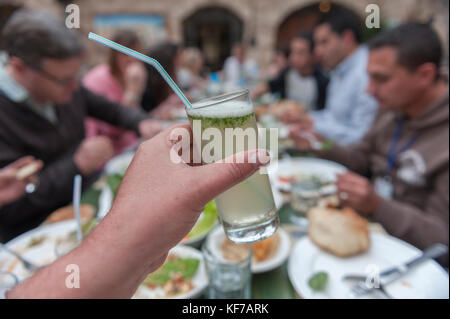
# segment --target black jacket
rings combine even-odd
[[[30,110],[25,104],[13,102],[0,92],[0,169],[23,156],[31,155],[43,161],[45,165],[39,175],[39,184],[35,192],[31,194],[26,194],[17,200],[0,208],[0,242],[5,242],[24,232],[37,226],[45,220],[48,215],[58,208],[68,204],[72,198],[73,179],[75,175],[80,173],[73,160],[73,156],[79,145],[85,137],[84,119],[89,116],[103,120],[111,124],[138,131],[139,122],[149,117],[146,113],[130,108],[123,107],[91,92],[82,87],[73,96],[72,100],[65,105],[58,105],[56,109],[58,117],[58,123],[54,124]],[[83,177],[83,188],[87,187],[97,178],[96,174]]]

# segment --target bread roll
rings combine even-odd
[[[36,161],[31,163],[19,169],[16,174],[16,178],[21,181],[35,174],[40,170],[41,166],[42,165],[38,162]]]
[[[370,243],[367,221],[358,215],[355,211],[350,208],[345,208],[341,210],[327,207],[315,207],[309,211],[308,216],[309,221],[308,230],[308,234],[311,240],[319,247],[331,253],[340,257],[347,257],[362,253],[368,250]]]
[[[53,223],[76,218],[75,217],[74,210],[72,205],[71,205],[60,208],[52,213],[46,220],[47,223]],[[94,217],[95,210],[93,206],[88,204],[81,204],[80,207],[80,218],[82,222],[84,221],[88,221]]]

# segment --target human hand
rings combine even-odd
[[[11,202],[17,199],[22,196],[25,192],[25,186],[29,183],[36,182],[37,180],[36,174],[43,166],[43,162],[35,159],[31,156],[27,156],[19,159],[5,167],[0,170],[0,206]],[[22,179],[17,176],[18,172],[23,168],[28,165],[34,163],[36,165],[33,170],[35,172],[31,176],[27,176]]]
[[[304,129],[299,125],[294,125],[290,127],[290,138],[294,141],[295,147],[299,149],[304,151],[321,150],[323,147],[325,140],[323,137],[316,133],[312,130]]]
[[[179,98],[175,94],[171,94],[168,98],[159,104],[157,108],[153,110],[151,114],[155,118],[162,120],[169,120],[173,119],[173,113],[172,115],[173,110],[180,109],[184,109],[184,105]]]
[[[246,163],[239,164],[228,159],[215,163],[202,166],[192,166],[181,160],[187,156],[183,152],[173,151],[181,130],[193,139],[189,124],[180,124],[167,129],[156,136],[140,145],[125,175],[110,212],[86,239],[74,250],[8,292],[7,298],[130,298],[148,274],[160,267],[167,257],[169,249],[178,244],[194,225],[204,205],[221,193],[255,173],[259,167],[270,162],[266,150],[255,150],[237,154],[233,158],[241,160],[247,159]],[[62,283],[67,282],[67,273],[60,269],[66,269],[67,265],[77,265],[81,272],[79,281],[80,289],[69,289]],[[187,148],[192,155],[192,143],[188,143]]]
[[[153,138],[141,144],[122,182],[112,209],[108,216],[122,215],[127,222],[128,235],[136,242],[135,246],[143,250],[151,250],[150,256],[163,256],[187,234],[195,223],[204,206],[222,192],[253,174],[261,166],[268,163],[269,159],[266,150],[261,150],[255,163],[227,163],[223,161],[201,166],[192,166],[180,160],[184,155],[176,155],[181,162],[175,163],[171,157],[171,150],[177,141],[177,129],[192,134],[189,124],[180,124],[167,129]],[[238,154],[234,158],[247,158],[251,156],[256,157],[257,153],[256,150]],[[151,267],[159,267],[159,263],[153,263]],[[189,149],[192,155],[192,144]]]
[[[161,131],[163,127],[163,124],[159,121],[151,119],[146,119],[148,120],[144,120],[139,123],[139,132],[142,138],[146,139],[150,139]]]
[[[281,116],[281,121],[287,124],[295,125],[299,127],[304,130],[313,130],[314,124],[314,120],[307,114],[291,108],[289,108],[285,110]]]
[[[376,193],[368,179],[353,172],[346,172],[346,173],[338,175],[337,183],[338,195],[343,206],[348,206],[365,215],[369,215],[376,211],[380,205],[381,199]]]
[[[108,137],[102,136],[94,136],[96,137],[85,138],[82,142],[75,153],[74,158],[75,164],[79,170],[83,175],[90,175],[101,167],[102,163],[103,164],[114,155],[114,151],[113,146],[111,141]]]

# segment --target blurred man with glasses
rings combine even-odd
[[[0,241],[4,242],[40,224],[54,210],[69,203],[71,199],[73,177],[77,174],[83,174],[85,183],[84,188],[96,180],[99,169],[114,154],[111,142],[107,137],[101,136],[85,139],[84,118],[90,116],[134,131],[145,138],[150,138],[162,128],[159,123],[148,118],[146,113],[112,103],[79,86],[79,72],[85,57],[85,52],[80,39],[59,20],[44,12],[28,10],[18,10],[9,20],[3,29],[2,48],[7,54],[6,64],[0,67],[0,169],[22,157],[30,155],[43,161],[45,167],[39,174],[39,185],[33,193],[24,195],[17,200],[0,208]]]

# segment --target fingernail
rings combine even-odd
[[[257,149],[259,150],[255,150],[250,153],[248,158],[250,163],[256,163],[260,165],[265,165],[269,163],[270,161],[270,157],[267,151],[262,149]]]

